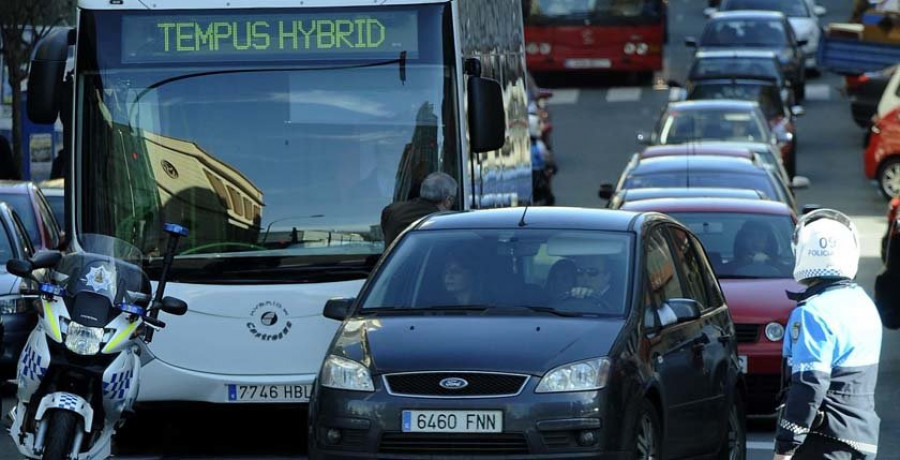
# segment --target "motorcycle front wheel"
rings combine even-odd
[[[46,423],[48,424],[45,438],[46,440],[42,460],[66,460],[72,450],[76,432],[79,428],[78,426],[79,416],[73,412],[62,410],[55,410],[50,413]]]

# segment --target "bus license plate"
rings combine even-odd
[[[748,372],[748,360],[747,356],[742,355],[738,357],[741,372],[745,374]]]
[[[572,69],[579,69],[602,68],[610,68],[612,63],[610,59],[568,59],[564,61],[564,67]]]
[[[438,433],[499,433],[503,431],[503,416],[502,411],[422,411],[408,410],[402,412],[402,432]]]
[[[227,398],[227,402],[238,403],[246,402],[251,403],[266,403],[285,402],[294,403],[309,402],[309,396],[313,385],[293,384],[269,385],[258,385],[226,384]]]

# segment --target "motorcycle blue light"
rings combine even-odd
[[[64,291],[62,287],[52,284],[46,283],[41,283],[39,288],[41,293],[49,295],[58,296],[62,296]]]
[[[145,308],[135,305],[126,303],[122,303],[119,305],[119,309],[125,312],[140,316],[144,316],[146,312]]]
[[[168,223],[164,225],[164,231],[171,234],[176,234],[183,237],[188,237],[188,231],[187,227],[172,223]]]

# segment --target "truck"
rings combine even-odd
[[[328,298],[355,296],[385,249],[379,219],[385,205],[416,198],[424,176],[440,170],[458,179],[457,211],[528,205],[532,201],[522,9],[520,0],[304,0],[79,0],[76,27],[56,29],[38,45],[32,60],[28,88],[28,114],[35,122],[49,123],[61,117],[69,148],[65,187],[68,247],[77,252],[84,234],[102,234],[128,241],[147,254],[143,263],[151,278],[159,278],[165,240],[162,223],[175,222],[192,230],[178,248],[166,293],[186,300],[190,311],[180,318],[160,316],[169,326],[148,344],[137,408],[173,401],[234,405],[248,403],[308,405],[311,387],[338,324],[321,315]],[[66,55],[75,49],[75,62],[66,68]]]

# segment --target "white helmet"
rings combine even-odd
[[[858,235],[856,227],[850,218],[838,211],[830,209],[818,209],[805,215],[798,221],[793,235],[792,248],[795,258],[794,279],[799,283],[809,284],[814,278],[841,278],[852,279],[856,276],[860,254]]]
[[[541,120],[539,115],[535,114],[529,114],[528,124],[529,128],[529,133],[532,138],[537,138],[541,137]]]

